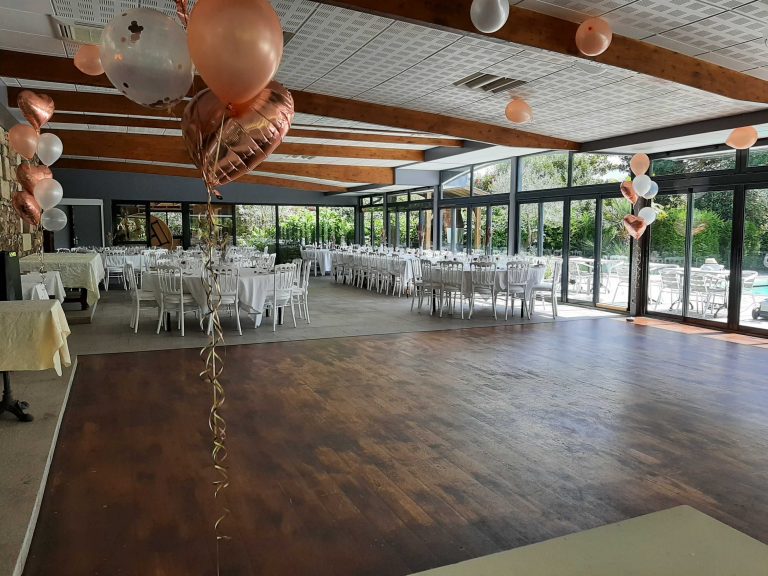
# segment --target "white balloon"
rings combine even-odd
[[[658,193],[659,189],[658,185],[655,181],[651,181],[651,185],[649,190],[644,196],[644,198],[649,199],[651,199],[655,197]]]
[[[645,198],[647,193],[650,191],[652,182],[649,176],[644,174],[636,177],[633,181],[633,186],[636,193],[641,196]]]
[[[45,178],[47,179],[40,180],[33,190],[34,196],[42,210],[49,210],[58,204],[61,200],[63,196],[63,189],[59,182],[51,178]]]
[[[474,26],[480,31],[484,33],[492,33],[497,31],[505,25],[509,16],[509,0],[473,0],[470,11],[471,20]]]
[[[652,224],[655,220],[657,216],[657,212],[655,208],[649,206],[641,209],[638,214],[639,217],[644,219],[648,225]]]
[[[63,152],[63,144],[59,137],[51,133],[44,133],[39,135],[37,150],[37,155],[41,162],[47,166],[50,166],[56,162],[61,156]]]
[[[104,70],[111,83],[128,98],[144,106],[165,110],[182,99],[190,89],[193,79],[193,70],[185,31],[177,22],[159,11],[148,8],[138,8],[118,13],[103,31],[100,55]]]
[[[44,229],[50,231],[54,232],[62,230],[67,224],[67,216],[60,208],[51,208],[43,212],[41,218],[41,223]]]

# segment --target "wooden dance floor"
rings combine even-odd
[[[230,512],[221,529],[232,538],[221,546],[222,576],[404,575],[590,528],[686,503],[764,542],[768,542],[768,412],[767,351],[606,319],[545,324],[237,346],[226,349],[225,386],[231,484],[225,493]],[[25,576],[215,575],[214,524],[218,513],[213,498],[208,412],[211,391],[197,377],[202,363],[195,349],[80,357],[26,570]]]

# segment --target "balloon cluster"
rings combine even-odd
[[[22,188],[13,195],[12,204],[16,212],[25,222],[36,226],[41,224],[45,230],[59,231],[66,226],[67,220],[66,213],[55,207],[61,200],[64,193],[60,183],[54,180],[50,168],[62,155],[63,145],[60,139],[53,133],[40,133],[40,128],[50,120],[55,108],[53,100],[45,94],[37,94],[29,90],[23,90],[18,94],[17,105],[29,123],[16,125],[9,130],[8,138],[11,148],[28,161],[17,166],[16,177]]]
[[[650,159],[645,153],[634,154],[630,161],[630,167],[635,176],[634,181],[626,181],[621,184],[620,189],[623,196],[634,206],[640,197],[650,200],[658,194],[659,186],[646,173],[650,167]],[[657,218],[657,210],[650,205],[641,209],[637,215],[629,214],[623,220],[623,224],[629,235],[637,240],[643,235],[648,225],[652,224]]]

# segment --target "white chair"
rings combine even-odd
[[[654,309],[658,309],[659,304],[662,302],[665,294],[669,294],[670,302],[669,311],[682,304],[682,296],[683,292],[682,279],[682,270],[676,267],[661,269],[660,276],[661,286],[658,297],[655,304]]]
[[[214,272],[219,286],[220,292],[219,307],[224,306],[229,307],[231,313],[234,313],[238,332],[242,337],[242,330],[240,320],[239,285],[239,271],[236,267],[226,266],[214,267]],[[207,331],[209,335],[213,330],[212,315],[209,310],[208,327]],[[211,279],[207,273],[203,275],[204,281],[212,288]],[[212,297],[216,296],[212,291]]]
[[[454,314],[456,296],[458,296],[461,309],[461,318],[464,319],[463,294],[462,289],[464,268],[463,263],[451,261],[442,261],[440,264],[440,317],[443,317],[443,311],[447,298],[449,305],[450,313]]]
[[[124,252],[113,252],[109,253],[105,253],[104,256],[105,280],[104,278],[105,291],[108,291],[111,279],[116,278],[121,280],[124,290],[126,286],[126,280],[124,274],[124,269],[126,262],[126,257]]]
[[[524,315],[528,306],[526,302],[526,292],[529,270],[529,263],[521,260],[513,260],[507,263],[507,284],[504,289],[505,295],[505,320],[508,320],[509,301],[512,300],[512,311],[514,316],[514,303],[515,299],[521,299],[521,316]]]
[[[407,291],[407,272],[409,268],[408,261],[403,259],[398,255],[395,256],[391,262],[391,267],[390,272],[392,280],[392,294],[394,297],[396,290],[398,297],[401,297],[404,289]]]
[[[284,264],[275,266],[274,273],[273,293],[266,298],[265,307],[270,309],[273,317],[273,332],[276,332],[278,309],[284,310],[286,306],[290,306],[294,325],[296,328],[296,322],[293,305],[292,293],[294,286],[293,281],[296,274],[296,268],[294,264]]]
[[[184,316],[186,313],[193,312],[197,315],[198,309],[195,301],[192,295],[183,293],[183,271],[178,267],[170,265],[159,265],[157,271],[157,278],[161,300],[160,301],[160,314],[157,329],[158,335],[166,319],[165,314],[172,312],[176,312],[177,316],[177,324],[181,331],[181,336],[185,336],[184,321]],[[185,307],[190,308],[185,311]]]
[[[489,298],[493,311],[493,316],[495,320],[497,319],[496,302],[496,276],[497,268],[495,263],[478,261],[470,263],[470,272],[472,283],[472,292],[470,296],[470,300],[469,319],[471,319],[477,295]]]
[[[754,283],[758,276],[758,272],[754,271],[744,270],[742,273],[742,302],[746,301],[745,295],[750,295],[752,308],[758,305],[753,292]]]
[[[546,295],[550,296],[553,318],[556,318],[558,314],[557,299],[561,289],[562,267],[562,259],[555,259],[553,263],[552,274],[549,280],[545,279],[531,288],[530,302],[529,307],[530,315],[535,309],[535,302],[540,294],[542,303]]]
[[[299,318],[305,318],[308,324],[310,324],[310,317],[308,307],[308,300],[309,278],[311,270],[311,262],[303,260],[301,268],[296,268],[300,271],[294,284],[293,294],[292,296],[299,307]]]
[[[147,307],[158,309],[158,305],[154,292],[150,290],[139,289],[134,269],[131,263],[126,263],[125,266],[124,276],[126,279],[132,302],[132,308],[129,326],[137,333],[138,329],[142,304],[150,304]]]
[[[430,308],[430,316],[432,313],[435,285],[434,280],[434,273],[431,260],[425,259],[415,259],[412,261],[413,279],[413,288],[411,310],[412,311],[415,300],[418,296],[418,312],[420,313],[423,301],[426,299]]]

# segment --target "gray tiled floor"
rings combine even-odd
[[[553,322],[549,303],[539,303],[531,321],[520,319],[519,300],[514,315],[505,323],[503,303],[498,310],[499,321],[494,321],[488,303],[479,303],[471,320],[447,316],[431,316],[425,306],[421,314],[410,311],[411,300],[405,296],[398,298],[334,283],[330,277],[312,277],[310,283],[310,303],[311,325],[299,317],[295,329],[288,314],[285,324],[272,333],[270,319],[266,318],[260,327],[254,328],[252,319],[242,313],[243,336],[237,335],[234,319],[225,310],[222,316],[225,344],[242,344],[392,333],[457,329],[508,323],[533,322]],[[128,325],[130,310],[129,295],[124,291],[114,287],[108,292],[103,292],[91,324],[73,325],[70,346],[74,354],[90,354],[198,347],[203,346],[207,339],[192,314],[187,317],[185,327],[186,336],[182,338],[176,328],[168,332],[155,333],[157,316],[154,310],[143,310],[138,334],[134,334]],[[588,308],[560,305],[558,321],[599,317],[614,317],[612,313]]]

